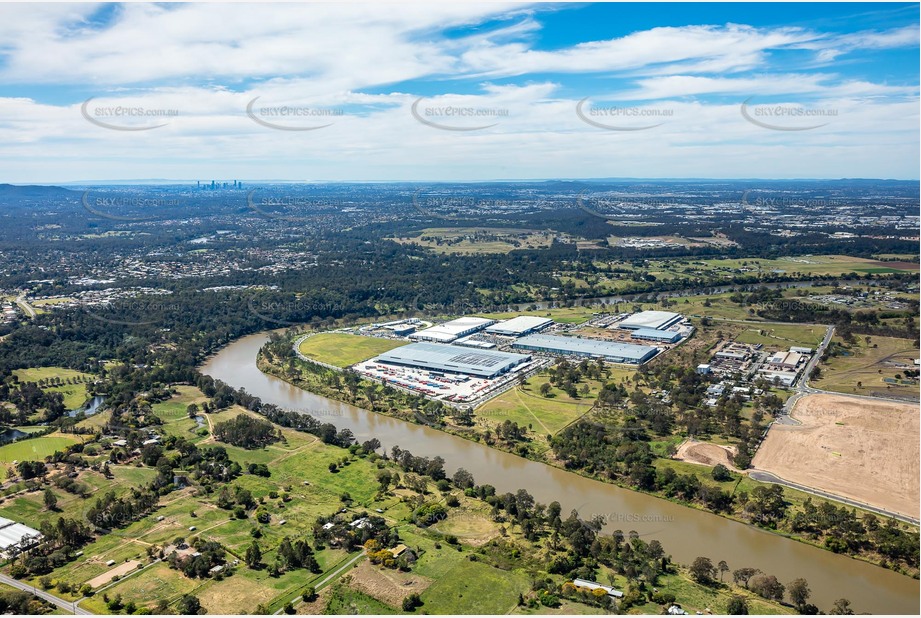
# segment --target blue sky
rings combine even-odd
[[[0,4],[0,158],[2,182],[55,182],[102,179],[476,180],[526,178],[676,177],[725,178],[918,178],[919,160],[919,8],[917,4],[590,3],[464,3],[436,1],[423,4]]]

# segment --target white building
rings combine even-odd
[[[429,341],[439,343],[449,343],[457,339],[481,330],[495,323],[495,320],[477,317],[463,317],[426,329],[410,334],[409,339],[419,341]]]

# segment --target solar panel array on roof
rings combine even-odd
[[[373,360],[380,363],[408,366],[423,369],[467,374],[482,377],[491,378],[506,372],[531,359],[529,355],[517,354],[486,350],[461,349],[456,346],[433,343],[414,343],[383,353]]]

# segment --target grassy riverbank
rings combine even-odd
[[[670,468],[679,474],[697,476],[701,482],[733,495],[732,508],[718,512],[708,509],[702,502],[682,500],[659,491],[644,491],[626,482],[566,467],[554,457],[543,431],[538,429],[527,442],[501,440],[488,430],[495,418],[487,413],[500,411],[517,417],[529,412],[537,422],[542,416],[525,407],[520,387],[506,393],[505,398],[517,397],[523,405],[507,408],[496,399],[477,411],[473,427],[451,423],[446,416],[436,423],[421,413],[418,399],[398,391],[395,397],[389,399],[379,394],[380,387],[373,382],[361,381],[358,386],[350,389],[334,386],[338,382],[330,380],[325,371],[301,362],[296,372],[278,363],[272,363],[261,352],[257,361],[261,370],[311,392],[409,422],[428,425],[436,429],[504,451],[604,482],[717,515],[748,525],[753,525],[741,505],[758,488],[769,488],[773,485],[756,481],[743,474],[734,474],[731,480],[718,482],[711,477],[709,468],[661,457],[654,462],[657,472]],[[819,508],[826,503],[839,507],[838,503],[783,487],[783,497],[787,507],[786,516],[774,527],[758,527],[772,533],[827,550],[828,536],[821,534],[797,532],[791,522],[804,512],[807,501]],[[894,564],[872,551],[848,552],[850,557],[895,570],[912,577],[918,578],[918,569],[904,564]],[[586,396],[579,412],[569,422],[590,411],[593,398]],[[871,513],[858,509],[851,509],[861,520]],[[907,524],[897,524],[901,529],[912,530]],[[560,402],[552,402],[551,409],[556,410]],[[482,410],[488,411],[484,418],[478,417]],[[370,390],[376,394],[369,398],[366,393]],[[596,393],[597,385],[589,390]],[[623,379],[627,376],[618,376],[614,379]]]

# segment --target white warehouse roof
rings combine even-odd
[[[646,328],[660,330],[664,329],[681,320],[681,314],[663,311],[642,311],[626,318],[617,325],[621,328],[632,329]]]
[[[483,317],[463,317],[411,334],[409,338],[419,340],[426,340],[440,342],[449,342],[461,337],[478,331],[494,323],[495,320],[484,318]]]
[[[497,323],[487,328],[486,332],[494,334],[519,336],[547,326],[552,323],[552,319],[535,316],[517,316],[517,317]]]

